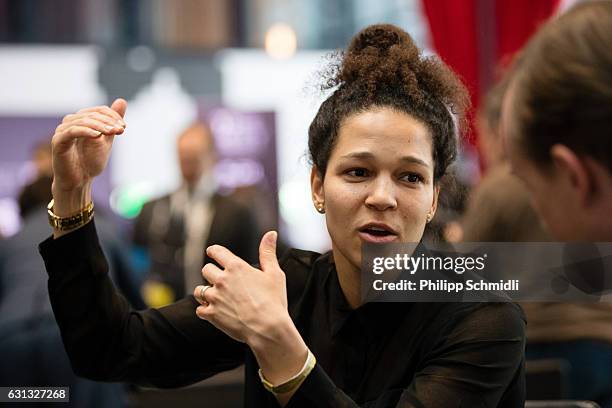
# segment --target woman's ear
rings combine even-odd
[[[551,147],[550,154],[557,173],[556,177],[562,177],[562,182],[568,192],[572,192],[574,196],[578,199],[578,203],[582,206],[588,206],[593,196],[596,183],[584,160],[573,151],[566,146],[561,144],[556,144]]]
[[[311,171],[310,179],[311,185],[311,189],[314,207],[318,209],[319,207],[324,206],[325,199],[322,176],[316,166],[312,166]]]

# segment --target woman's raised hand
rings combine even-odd
[[[91,201],[91,184],[94,178],[102,172],[107,165],[114,136],[123,133],[125,126],[123,119],[128,103],[123,99],[116,99],[111,106],[101,106],[83,109],[75,113],[65,116],[61,124],[57,127],[52,140],[54,181],[52,189],[54,201],[54,212],[60,216],[67,216],[79,211]]]

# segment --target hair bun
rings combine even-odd
[[[365,28],[354,36],[343,56],[334,82],[338,84],[347,84],[357,82],[364,84],[371,92],[386,86],[396,86],[403,87],[407,84],[412,88],[416,88],[418,80],[417,76],[422,67],[420,51],[413,41],[409,34],[398,27],[388,24],[377,24]]]
[[[388,53],[393,46],[398,46],[404,49],[409,49],[413,50],[414,54],[418,54],[418,49],[409,35],[404,31],[394,25],[386,24],[375,24],[367,27],[355,35],[351,41],[347,50],[348,54],[368,54],[383,55]]]
[[[353,89],[355,95],[358,91],[360,99],[380,102],[386,98],[405,99],[415,106],[442,112],[450,109],[457,117],[459,124],[463,126],[465,118],[464,114],[469,105],[469,97],[463,85],[456,75],[438,58],[424,56],[410,35],[399,27],[389,24],[377,24],[366,27],[354,36],[346,50],[332,55],[333,61],[320,75],[323,80],[321,89],[325,90],[335,87]]]

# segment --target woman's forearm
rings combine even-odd
[[[49,275],[49,294],[55,316],[74,369],[81,376],[101,381],[127,381],[147,386],[166,387],[184,386],[237,366],[244,362],[244,344],[236,342],[208,323],[197,319],[193,312],[197,304],[193,298],[188,297],[163,308],[132,311],[127,301],[117,291],[111,282],[105,257],[96,235],[95,224],[91,222],[73,233],[58,239],[47,239],[39,246]]]

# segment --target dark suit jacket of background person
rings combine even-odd
[[[152,277],[160,279],[172,288],[176,298],[185,296],[185,285],[182,261],[172,254],[173,249],[183,248],[185,243],[184,226],[172,224],[170,209],[170,194],[151,201],[144,205],[134,225],[134,244],[146,248],[151,264],[150,271]],[[231,198],[215,193],[211,198],[211,203],[214,209],[213,215],[205,245],[202,249],[203,260],[202,265],[214,261],[204,253],[206,246],[217,244],[226,247],[239,257],[250,263],[258,262],[258,252],[260,232],[253,214],[250,210]],[[154,210],[163,212],[167,218],[169,224],[166,233],[159,237],[153,236],[150,228]]]
[[[287,277],[289,313],[298,330],[317,359],[317,364],[286,407],[401,407],[430,408],[523,407],[525,398],[523,353],[525,322],[520,307],[510,303],[368,303],[354,310],[350,309],[340,287],[331,253],[322,254],[292,249],[278,260]],[[147,386],[178,387],[193,383],[245,363],[245,407],[278,407],[275,398],[263,388],[257,373],[258,366],[252,351],[194,314],[198,303],[191,295],[169,306],[140,312],[130,310],[126,303],[116,292],[107,276],[103,255],[96,242],[95,223],[91,223],[56,240],[48,239],[39,246],[48,271],[50,296],[75,372],[89,378],[110,381],[128,381]],[[83,308],[83,314],[77,316],[70,312],[76,308]],[[66,253],[76,253],[77,257],[66,257]]]
[[[77,377],[73,372],[51,309],[47,286],[47,276],[44,265],[37,253],[37,243],[49,235],[51,228],[48,224],[46,210],[43,205],[27,215],[19,232],[15,235],[0,242],[0,386],[70,386],[70,403],[61,405],[72,407],[120,407],[125,405],[122,389],[119,385],[95,383]],[[115,282],[136,309],[144,306],[139,294],[138,282],[130,272],[127,254],[123,253],[124,246],[114,228],[98,214],[100,237]]]

